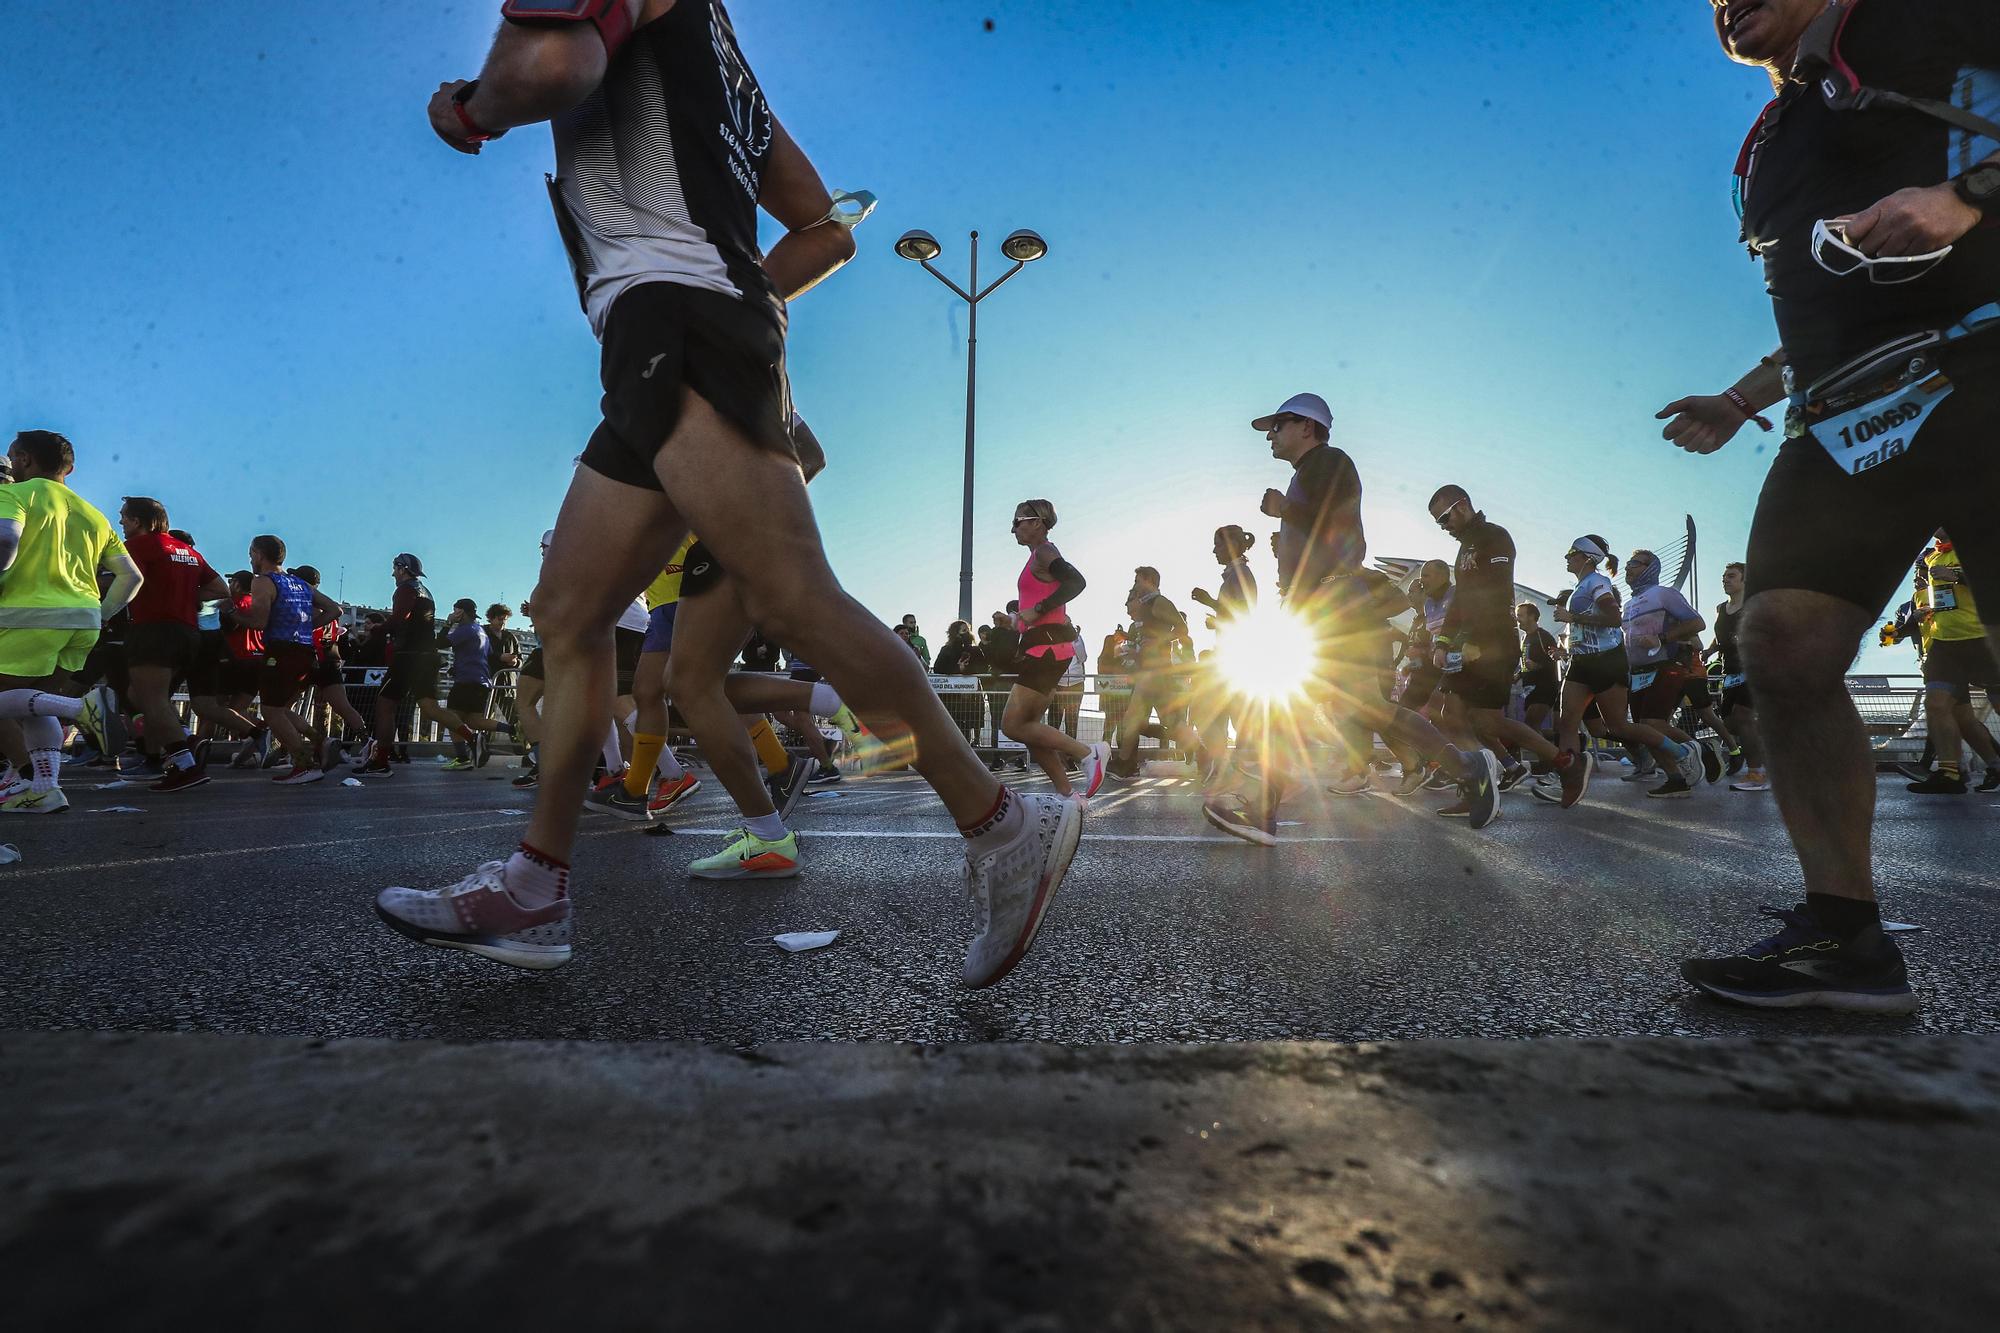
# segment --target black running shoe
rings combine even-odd
[[[830,764],[818,767],[808,781],[810,787],[817,788],[835,785],[843,781],[844,775],[838,766]]]
[[[1500,813],[1499,763],[1492,752],[1483,748],[1463,753],[1472,771],[1458,785],[1458,791],[1467,809],[1467,817],[1472,828],[1481,829],[1493,822]]]
[[[1530,776],[1530,767],[1524,764],[1517,763],[1511,767],[1504,768],[1499,785],[1499,790],[1504,793],[1512,790]]]
[[[592,791],[585,799],[586,808],[625,819],[643,822],[651,820],[652,816],[649,806],[651,792],[643,792],[636,796],[629,793],[622,782]]]
[[[809,780],[817,768],[816,762],[809,758],[795,758],[784,777],[771,776],[766,778],[766,784],[779,817],[789,823],[793,812],[807,789]]]
[[[473,744],[473,756],[475,767],[482,768],[487,765],[492,755],[492,731],[475,731],[475,738]]]
[[[1894,942],[1874,923],[1844,942],[1819,926],[1803,903],[1791,909],[1762,908],[1763,915],[1785,923],[1779,933],[1726,957],[1685,960],[1680,967],[1684,978],[1701,991],[1722,1000],[1763,1008],[1819,1007],[1886,1014],[1913,1013],[1918,1001],[1908,982],[1904,962]]]
[[[520,774],[511,780],[511,786],[517,789],[527,789],[535,787],[538,781],[538,766],[530,763]]]
[[[1968,788],[1963,778],[1949,778],[1940,773],[1934,773],[1923,781],[1906,784],[1906,789],[1912,793],[1962,795],[1967,793]]]
[[[1742,747],[1740,744],[1729,750],[1726,767],[1726,775],[1733,777],[1740,773],[1746,765],[1746,758]]]
[[[1203,804],[1203,816],[1211,825],[1235,837],[1260,846],[1273,847],[1277,845],[1275,812],[1269,809],[1261,810],[1239,796],[1223,793],[1209,799]]]
[[[1704,741],[1697,741],[1705,781],[1711,784],[1717,782],[1724,775],[1725,761],[1712,742]]]
[[[1677,798],[1690,798],[1693,790],[1687,781],[1678,773],[1669,775],[1666,781],[1659,786],[1647,790],[1646,795],[1650,798],[1672,799]]]
[[[1981,793],[1991,793],[2000,790],[2000,767],[1990,766],[1985,770],[1982,780],[1974,790]]]

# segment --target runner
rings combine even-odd
[[[692,794],[701,783],[681,768],[668,743],[669,717],[667,678],[675,623],[687,556],[695,538],[688,536],[642,595],[650,619],[633,672],[631,691],[635,704],[633,757],[620,783],[595,790],[585,801],[590,808],[629,819],[650,820]],[[656,769],[660,777],[657,791],[652,787]]]
[[[1564,561],[1577,586],[1553,614],[1554,621],[1569,626],[1569,666],[1563,682],[1557,744],[1586,763],[1591,762],[1578,743],[1586,711],[1594,707],[1599,718],[1592,728],[1652,754],[1670,775],[1679,775],[1688,758],[1658,731],[1630,720],[1627,709],[1631,671],[1624,640],[1624,617],[1615,587],[1596,566],[1610,558],[1600,539],[1590,534],[1575,540]],[[1558,799],[1537,788],[1536,795],[1548,799]]]
[[[1474,737],[1496,755],[1507,755],[1512,748],[1526,749],[1554,770],[1562,787],[1562,808],[1570,808],[1585,795],[1591,772],[1590,762],[1572,750],[1559,749],[1536,730],[1505,716],[1522,651],[1514,616],[1514,543],[1508,531],[1475,509],[1467,492],[1454,484],[1440,487],[1429,500],[1430,517],[1460,542],[1454,598],[1438,634],[1437,652],[1458,654],[1462,663],[1455,689]],[[1499,787],[1506,792],[1529,776],[1527,764],[1509,759]],[[1438,812],[1455,816],[1469,812],[1469,803],[1463,800]]]
[[[1993,687],[2000,684],[2000,674],[1973,588],[1966,582],[1959,553],[1948,532],[1938,530],[1935,546],[1924,559],[1927,575],[1922,631],[1926,641],[1924,664],[1926,720],[1937,758],[1936,770],[1923,781],[1908,784],[1906,789],[1921,794],[1963,795],[1969,790],[1961,771],[1962,745],[1969,745],[1988,766],[1980,791],[2000,789],[2000,767],[1996,767],[1993,739],[1970,709],[1973,688],[1986,688],[1991,701]]]
[[[1136,757],[1139,742],[1155,712],[1159,719],[1158,733],[1164,744],[1177,745],[1190,755],[1200,752],[1202,743],[1187,717],[1190,698],[1186,671],[1176,657],[1176,646],[1189,639],[1185,617],[1160,591],[1160,572],[1151,566],[1137,566],[1126,606],[1132,618],[1133,657],[1132,692],[1124,713],[1114,757],[1102,768],[1104,773],[1121,782],[1140,776]],[[1011,659],[990,664],[998,672],[1009,671]]]
[[[1322,397],[1308,393],[1293,396],[1275,412],[1252,422],[1252,429],[1265,433],[1274,457],[1292,464],[1293,479],[1287,491],[1266,490],[1260,508],[1282,524],[1277,539],[1280,593],[1287,609],[1314,633],[1319,654],[1309,692],[1335,715],[1344,715],[1422,758],[1435,758],[1459,784],[1473,828],[1483,828],[1498,816],[1498,763],[1488,751],[1461,752],[1419,716],[1386,700],[1381,693],[1379,651],[1388,632],[1389,596],[1402,597],[1387,580],[1361,579],[1367,549],[1360,511],[1362,487],[1354,464],[1345,452],[1330,445],[1331,413]],[[1234,764],[1204,805],[1204,818],[1223,831],[1261,845],[1276,845],[1276,814],[1290,786],[1283,755],[1273,745],[1260,782]]]
[[[1745,563],[1731,561],[1722,572],[1722,587],[1727,599],[1717,606],[1712,651],[1720,657],[1723,673],[1722,711],[1741,748],[1745,768],[1730,789],[1739,792],[1759,792],[1771,789],[1756,733],[1754,703],[1739,645],[1740,624],[1744,603]]]
[[[805,782],[808,787],[824,787],[839,784],[844,777],[835,761],[834,755],[811,712],[809,700],[806,707],[776,708],[770,714],[771,719],[797,735],[816,766]],[[787,649],[786,665],[790,682],[809,686],[822,683],[822,675],[797,653]]]
[[[454,759],[443,766],[449,771],[462,771],[484,766],[490,757],[492,734],[513,735],[513,724],[491,717],[493,670],[491,644],[485,628],[480,624],[477,603],[469,597],[456,600],[441,639],[453,652],[448,672],[451,683],[444,706],[448,712],[457,717],[475,734],[472,743],[454,739]]]
[[[229,585],[196,550],[170,534],[166,506],[152,497],[124,496],[119,514],[127,550],[144,579],[129,608],[128,650],[131,697],[143,716],[147,747],[163,759],[162,774],[149,788],[165,794],[209,782],[205,766],[196,760],[171,698],[175,684],[187,680],[198,669],[203,645],[197,621],[201,601],[226,598]]]
[[[319,781],[325,776],[314,750],[291,706],[311,683],[320,658],[314,639],[315,630],[338,620],[341,607],[310,584],[285,569],[286,544],[275,535],[265,534],[253,538],[248,552],[254,576],[249,605],[239,613],[239,624],[260,634],[264,655],[257,686],[264,720],[291,758],[291,766],[273,779],[278,785],[297,786]]]
[[[1209,609],[1206,625],[1210,631],[1219,631],[1248,614],[1257,604],[1258,589],[1247,559],[1256,544],[1244,528],[1228,524],[1215,530],[1212,545],[1213,556],[1222,569],[1222,581],[1215,595],[1198,586],[1190,594],[1193,601]],[[1252,710],[1237,708],[1232,690],[1212,685],[1196,692],[1200,715],[1194,721],[1203,748],[1198,760],[1204,786],[1214,781],[1229,761],[1231,731],[1234,726],[1239,744],[1254,743],[1245,733]],[[1100,663],[1100,670],[1115,670],[1115,663],[1109,668]]]
[[[1707,726],[1717,739],[1715,745],[1705,742],[1696,734],[1696,742],[1701,748],[1705,780],[1712,783],[1726,775],[1733,776],[1743,768],[1745,761],[1740,742],[1719,712],[1711,687],[1707,667],[1708,649],[1704,647],[1700,637],[1696,636],[1687,641],[1683,654],[1687,674],[1680,703],[1694,716],[1698,724]],[[1690,735],[1698,729],[1689,728]]]
[[[1031,499],[1017,504],[1011,526],[1013,539],[1030,553],[1017,580],[1019,609],[1014,622],[1021,635],[1020,658],[1005,669],[1016,676],[1005,702],[1001,725],[1004,735],[1022,743],[1062,797],[1077,795],[1085,803],[1102,784],[1112,748],[1104,742],[1086,744],[1049,725],[1045,719],[1057,687],[1075,651],[1076,632],[1067,615],[1067,605],[1086,588],[1084,577],[1063,557],[1048,535],[1058,519],[1053,504],[1045,499]],[[1063,759],[1066,755],[1080,762],[1080,793],[1074,792]]]
[[[568,14],[595,22],[503,22],[480,81],[442,85],[430,106],[432,126],[453,149],[475,154],[489,135],[554,114],[558,173],[550,184],[586,311],[603,343],[604,414],[565,499],[537,605],[549,683],[542,762],[547,774],[520,850],[442,890],[387,889],[377,905],[389,925],[421,941],[472,950],[514,965],[553,967],[570,958],[569,859],[611,670],[605,633],[692,528],[738,581],[753,621],[807,654],[888,748],[906,751],[966,836],[967,883],[982,920],[960,975],[970,987],[997,983],[1025,956],[1074,855],[1083,820],[1074,803],[1053,795],[1013,795],[985,770],[928,684],[923,663],[840,588],[824,558],[792,440],[783,343],[787,306],[855,253],[849,229],[866,211],[843,211],[770,110],[717,0],[587,0]],[[755,214],[760,204],[787,230],[767,254],[759,254]]]
[[[1541,627],[1541,610],[1535,603],[1523,601],[1515,609],[1516,623],[1521,632],[1523,647],[1520,678],[1524,689],[1524,715],[1527,726],[1541,733],[1560,705],[1560,681],[1558,660],[1562,650],[1554,636]]]
[[[317,656],[311,681],[314,701],[313,715],[307,719],[307,727],[322,751],[322,769],[332,771],[342,762],[341,745],[332,732],[329,714],[338,717],[348,732],[355,737],[365,737],[368,732],[367,722],[348,698],[345,687],[344,650],[347,637],[340,619],[335,619],[314,629],[314,644]],[[300,565],[293,572],[317,592],[321,584],[321,573],[312,565]]]
[[[0,718],[18,721],[32,774],[27,785],[0,799],[0,814],[52,814],[69,808],[58,783],[65,722],[81,720],[88,702],[66,694],[73,673],[83,665],[104,621],[129,604],[144,578],[106,518],[64,483],[74,468],[73,446],[65,437],[45,430],[19,432],[6,452],[14,482],[0,486]],[[98,570],[110,570],[112,581],[100,596]]]
[[[1909,1012],[1917,1004],[1898,947],[1880,928],[1871,851],[1875,780],[1864,730],[1843,678],[1865,628],[1894,593],[1910,553],[1940,524],[1957,534],[1970,580],[2000,569],[2000,457],[1991,446],[2000,424],[2000,256],[2000,32],[1990,0],[1907,0],[1902,5],[1732,0],[1715,11],[1716,32],[1729,58],[1765,69],[1776,93],[1747,140],[1736,174],[1745,241],[1762,260],[1782,347],[1721,394],[1680,399],[1661,410],[1667,440],[1697,454],[1716,451],[1767,407],[1789,398],[1784,440],[1763,486],[1749,540],[1750,583],[1741,646],[1756,683],[1759,737],[1804,879],[1805,903],[1781,915],[1784,929],[1734,955],[1685,961],[1683,977],[1710,995],[1751,1005]]]
[[[258,768],[270,752],[271,726],[254,710],[264,651],[262,629],[246,622],[256,575],[248,569],[232,572],[227,579],[230,594],[221,607],[224,655],[217,669],[216,686],[228,713],[248,719],[253,730],[229,761],[232,769]]]
[[[405,552],[392,559],[392,575],[397,585],[382,632],[389,653],[387,669],[376,699],[374,741],[368,760],[359,770],[365,776],[380,777],[393,775],[391,747],[408,705],[416,704],[417,718],[437,724],[441,730],[471,747],[477,736],[457,714],[439,705],[437,698],[441,658],[435,623],[435,603],[423,579],[423,565],[418,556]]]
[[[1629,709],[1634,722],[1667,738],[1677,758],[1664,783],[1647,791],[1649,798],[1687,798],[1698,784],[1720,775],[1720,766],[1693,737],[1673,726],[1670,719],[1682,699],[1690,669],[1684,655],[1707,624],[1677,590],[1660,584],[1660,562],[1652,551],[1637,550],[1626,561],[1624,576],[1633,595],[1623,608],[1622,628],[1629,673]]]

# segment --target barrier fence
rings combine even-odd
[[[1895,762],[1915,758],[1924,749],[1923,682],[1920,676],[1851,675],[1846,685],[1880,759]],[[1025,759],[1025,747],[1001,733],[1000,724],[1012,683],[1009,677],[931,676],[930,683],[971,745],[990,759]],[[1089,674],[1074,684],[1058,686],[1044,720],[1085,743],[1116,739],[1132,704],[1134,680],[1129,676]],[[346,696],[363,716],[371,719],[386,668],[348,666],[343,672]],[[487,716],[517,723],[518,669],[508,668],[497,672],[489,691]],[[445,743],[436,724],[422,720],[417,704],[406,704],[399,720],[409,743]],[[1137,741],[1141,759],[1158,758],[1172,751],[1156,716]],[[1983,722],[1993,714],[1990,699],[1975,704]],[[441,701],[450,693],[451,681],[441,678],[438,696]],[[1720,675],[1711,677],[1712,692],[1720,699]],[[1191,687],[1195,672],[1176,676]],[[1331,738],[1322,734],[1320,743],[1331,744]]]

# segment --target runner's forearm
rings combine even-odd
[[[831,222],[785,234],[765,256],[763,265],[781,299],[789,303],[845,265],[856,253],[855,243],[846,228]]]
[[[1731,387],[1759,411],[1786,398],[1782,373],[1785,357],[1783,349],[1779,348],[1742,377]]]

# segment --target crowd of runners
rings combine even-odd
[[[1724,392],[1678,399],[1659,414],[1674,445],[1707,454],[1784,401],[1784,437],[1713,625],[1665,581],[1658,555],[1582,533],[1564,556],[1574,586],[1545,607],[1516,600],[1514,540],[1457,484],[1438,487],[1428,508],[1459,549],[1406,588],[1367,564],[1360,476],[1323,397],[1300,393],[1252,423],[1291,477],[1258,505],[1275,522],[1276,598],[1259,608],[1241,527],[1217,534],[1216,672],[1174,671],[1186,624],[1142,568],[1126,604],[1134,625],[1115,649],[1133,668],[1116,744],[1083,742],[1046,718],[1079,649],[1066,606],[1086,585],[1054,543],[1055,505],[1029,498],[1013,511],[1024,562],[1004,629],[1011,689],[999,722],[1048,776],[1048,790],[1010,790],[981,759],[930,687],[911,624],[890,630],[844,593],[826,562],[805,490],[826,456],[793,407],[784,358],[788,308],[848,261],[873,197],[830,191],[767,104],[719,0],[579,0],[508,6],[479,78],[441,84],[428,109],[437,136],[466,155],[519,125],[553,122],[556,166],[549,188],[585,315],[602,345],[602,411],[544,547],[516,719],[534,753],[535,806],[520,844],[443,888],[384,888],[375,910],[400,935],[529,969],[571,958],[571,858],[583,809],[648,820],[693,790],[667,744],[670,705],[740,813],[740,832],[692,873],[726,879],[797,874],[802,861],[785,816],[798,788],[836,773],[822,742],[796,761],[766,732],[776,716],[813,746],[823,717],[874,766],[915,767],[964,835],[966,891],[980,913],[960,974],[971,987],[997,983],[1025,956],[1069,869],[1099,785],[1131,780],[1146,727],[1200,758],[1201,816],[1245,842],[1275,843],[1279,812],[1309,779],[1299,729],[1323,714],[1346,742],[1336,793],[1370,791],[1374,736],[1399,760],[1398,794],[1448,787],[1443,813],[1485,828],[1518,784],[1563,810],[1589,799],[1595,736],[1624,748],[1651,798],[1685,798],[1727,773],[1745,794],[1771,790],[1799,855],[1806,892],[1767,939],[1681,968],[1701,991],[1740,1003],[1905,1012],[1917,1002],[1875,904],[1870,842],[1875,776],[1844,677],[1856,645],[1932,532],[1951,532],[1924,560],[1927,708],[1941,745],[1930,790],[1963,790],[1956,738],[1987,739],[1961,703],[1998,676],[1971,589],[1995,563],[2000,474],[2000,213],[2000,31],[1981,0],[1926,0],[1921,19],[1861,0],[1716,0],[1716,31],[1731,59],[1765,69],[1775,89],[1735,169],[1743,241],[1763,260],[1781,345]],[[61,437],[29,431],[9,451],[16,479],[0,493],[0,716],[19,723],[25,784],[5,808],[53,804],[62,725],[91,706],[69,690],[105,619],[132,602],[131,693],[170,785],[198,783],[203,758],[162,701],[179,664],[203,650],[204,625],[137,609],[230,602],[224,636],[262,633],[258,716],[244,712],[243,676],[209,677],[194,713],[217,732],[271,737],[292,759],[282,782],[311,783],[327,722],[287,708],[325,675],[337,608],[269,535],[251,542],[246,584],[220,579],[152,501],[127,501],[124,543],[61,483],[73,460]],[[375,635],[388,659],[375,719],[340,713],[372,737],[363,772],[387,772],[398,711],[412,699],[477,762],[502,723],[436,701],[437,625],[418,559],[395,558],[396,598]],[[1288,663],[1292,679],[1244,688],[1226,660],[1238,631]],[[752,630],[791,654],[789,677],[729,670]],[[760,207],[784,230],[768,251],[757,243]],[[1723,664],[1719,700],[1701,663],[1712,652]],[[446,621],[457,635],[477,613],[464,603]]]

